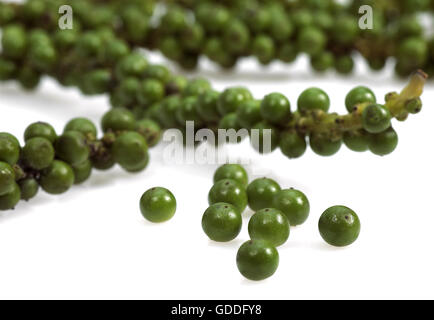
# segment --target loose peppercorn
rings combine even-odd
[[[234,240],[239,234],[241,230],[242,224],[242,216],[238,209],[231,204],[227,203],[215,203],[208,208],[203,215],[202,220],[202,228],[205,233],[211,240],[219,242],[228,242]]]
[[[396,148],[398,144],[398,136],[395,130],[391,127],[383,132],[376,134],[371,135],[369,139],[369,150],[373,153],[380,156],[384,156],[389,154],[393,152]]]
[[[291,109],[289,100],[283,95],[279,93],[272,93],[266,96],[265,96],[261,104],[261,114],[264,119],[269,122],[273,124],[283,124],[288,121],[291,115]]]
[[[15,182],[15,174],[14,170],[8,163],[4,162],[0,162],[0,196],[7,194],[13,191]]]
[[[70,189],[73,184],[75,179],[73,170],[70,165],[62,161],[58,160],[54,160],[48,168],[44,169],[41,173],[40,184],[43,190],[50,194],[61,194],[65,192]]]
[[[330,105],[330,100],[327,94],[322,90],[318,88],[309,88],[301,93],[298,99],[298,111],[302,112],[319,109],[325,112],[328,112]]]
[[[265,240],[274,246],[277,247],[285,243],[289,237],[290,231],[290,225],[288,220],[286,216],[280,211],[276,209],[270,208],[267,208],[260,210],[253,215],[249,222],[248,229],[251,240]]]
[[[309,215],[310,209],[310,204],[305,194],[298,190],[292,189],[285,189],[278,192],[273,198],[272,208],[276,208],[285,214],[289,221],[291,226],[295,226],[303,224],[307,219]]]
[[[18,140],[12,135],[8,133],[0,133],[0,160],[9,164],[12,165],[16,164],[19,158],[20,150],[20,146]]]
[[[322,215],[319,221],[318,227],[322,237],[329,245],[340,247],[347,246],[356,241],[360,233],[361,226],[360,221],[356,213],[348,207],[342,206],[335,206],[326,210]]]
[[[263,240],[250,240],[243,244],[238,251],[236,260],[238,269],[243,276],[248,279],[254,281],[260,281],[270,277],[276,272],[279,264],[279,255],[277,249],[268,242]]]
[[[105,114],[102,119],[102,128],[105,133],[110,130],[115,131],[130,131],[135,129],[136,125],[136,120],[133,114],[128,110],[124,108],[114,108]]]
[[[92,121],[86,118],[74,118],[67,123],[64,129],[64,132],[73,131],[79,132],[88,137],[96,138],[97,134],[97,130],[96,127]]]
[[[0,211],[3,211],[13,209],[18,203],[21,197],[21,192],[19,186],[15,183],[14,183],[10,192],[1,196],[0,197]]]
[[[32,168],[37,170],[41,170],[47,168],[51,164],[54,159],[55,155],[55,151],[53,146],[51,142],[44,138],[36,137],[28,140],[22,150],[22,156],[25,164]]]
[[[281,189],[280,185],[275,181],[271,179],[267,178],[260,178],[256,179],[249,184],[247,188],[248,204],[252,210],[257,211],[266,208],[271,208],[273,205],[273,200],[275,196]]]
[[[342,143],[342,139],[341,139],[334,141],[327,137],[322,135],[312,134],[310,137],[310,145],[313,151],[317,154],[321,156],[331,156],[335,154],[340,150]]]
[[[85,136],[81,132],[75,131],[67,131],[58,138],[55,146],[56,150],[56,154],[58,158],[68,163],[72,166],[75,166],[83,163],[89,158],[90,152],[88,145],[87,145]]]
[[[363,128],[370,133],[379,133],[384,131],[391,126],[391,115],[389,110],[385,106],[377,104],[371,104],[364,109],[362,113],[362,118]]]
[[[237,164],[226,164],[221,166],[215,171],[214,178],[213,177],[214,183],[215,183],[221,180],[226,179],[230,179],[238,182],[243,186],[247,186],[248,182],[248,175],[246,171],[241,165]]]
[[[18,182],[21,192],[21,199],[27,201],[35,197],[37,194],[39,190],[39,184],[36,179],[32,178],[28,178],[21,180]]]
[[[361,86],[360,86],[353,89],[347,94],[345,102],[346,107],[348,111],[348,112],[352,112],[357,105],[365,103],[376,103],[376,98],[373,92],[369,88]]]
[[[244,186],[243,186],[238,182],[234,180],[228,179],[224,179],[216,182],[210,190],[208,196],[208,201],[210,205],[221,202],[226,203],[234,205],[240,212],[244,211],[247,205],[247,194]]]
[[[218,110],[221,115],[225,115],[229,113],[236,112],[239,106],[245,102],[250,100],[253,98],[249,90],[243,87],[234,87],[225,90],[220,96],[217,104]]]
[[[176,200],[174,196],[168,189],[160,187],[155,187],[146,191],[142,196],[140,200],[140,209],[142,214],[144,218],[151,222],[158,223],[164,222],[170,220],[175,214],[177,205]]]
[[[306,138],[298,133],[292,130],[288,130],[281,133],[279,145],[280,149],[284,155],[291,159],[298,158],[302,156],[305,152],[307,148]]]
[[[113,156],[116,162],[127,171],[131,172],[135,172],[143,170],[147,165],[149,160],[148,149],[145,138],[137,132],[131,132],[122,133],[119,137],[117,137],[112,147]]]
[[[53,143],[57,140],[57,135],[54,129],[50,124],[43,122],[37,122],[28,126],[25,131],[24,136],[24,140],[26,141],[33,138],[37,137],[44,138],[48,140],[52,143]]]

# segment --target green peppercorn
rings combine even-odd
[[[56,142],[56,154],[58,158],[68,163],[72,166],[75,166],[83,163],[89,158],[90,152],[89,148],[87,144],[86,138],[81,132],[75,131],[68,131],[61,135]]]
[[[28,126],[25,131],[24,135],[24,139],[26,142],[30,139],[37,137],[44,138],[48,140],[52,143],[56,142],[57,136],[57,135],[54,129],[50,124],[43,122],[37,122]]]
[[[14,76],[17,70],[17,68],[16,64],[12,61],[7,60],[2,57],[0,57],[0,80],[2,81],[7,80],[11,80]]]
[[[252,53],[258,58],[259,62],[265,65],[270,63],[273,59],[275,55],[276,48],[273,40],[270,36],[264,35],[259,35],[253,39],[252,48]]]
[[[314,55],[320,53],[324,48],[326,44],[326,38],[323,32],[319,29],[315,27],[310,26],[302,29],[299,35],[297,44],[299,50],[306,53],[310,55]]]
[[[136,125],[136,121],[134,115],[128,110],[124,108],[114,108],[105,114],[102,119],[102,128],[105,133],[110,130],[115,131],[131,131],[135,129]]]
[[[137,129],[136,127],[137,132],[143,135],[144,136],[148,146],[151,147],[157,145],[161,138],[162,134],[161,128],[160,127],[158,123],[150,119],[143,119],[137,122]]]
[[[358,20],[353,17],[354,16],[350,16],[344,15],[346,16],[341,16],[336,19],[333,30],[333,36],[334,40],[340,44],[345,45],[350,44],[354,42],[359,32]]]
[[[248,229],[251,240],[265,240],[274,246],[277,247],[285,243],[289,237],[290,231],[290,225],[288,220],[286,216],[280,211],[276,209],[270,208],[267,208],[260,210],[253,215],[249,222]]]
[[[321,52],[316,54],[312,56],[310,61],[311,63],[312,68],[317,72],[324,72],[328,70],[334,66],[334,57],[332,53],[330,52],[324,51],[326,52]]]
[[[171,96],[165,99],[164,99],[161,105],[160,111],[161,117],[161,122],[164,127],[169,128],[175,128],[179,125],[178,124],[176,117],[177,111],[181,104],[181,98],[178,96]]]
[[[238,209],[234,206],[228,203],[215,203],[208,208],[204,213],[202,219],[202,228],[205,233],[211,240],[219,242],[228,242],[234,240],[239,234],[241,230],[242,224],[242,216]]]
[[[272,16],[272,18],[270,22],[270,33],[273,39],[275,39],[278,41],[284,41],[290,38],[294,32],[294,26],[291,20],[286,14],[281,12],[282,11],[278,11],[279,13]]]
[[[340,247],[347,246],[356,241],[360,233],[361,226],[360,221],[356,213],[348,207],[342,206],[335,206],[326,210],[321,217],[318,225],[321,236],[329,245]]]
[[[279,264],[279,255],[277,249],[268,242],[263,240],[250,240],[243,244],[238,251],[236,260],[239,271],[247,279],[255,281],[260,281],[270,277],[276,272]]]
[[[275,150],[279,144],[279,136],[280,134],[277,128],[263,121],[257,124],[252,128],[251,133],[251,144],[254,149],[260,153],[269,153]]]
[[[72,131],[76,131],[81,133],[87,137],[92,138],[96,138],[97,135],[97,131],[96,127],[92,121],[86,118],[74,118],[67,123],[64,129],[64,132]]]
[[[360,86],[353,89],[347,94],[345,102],[346,107],[348,111],[348,112],[352,112],[357,105],[367,103],[376,103],[376,98],[373,92],[369,88],[361,86]]]
[[[181,37],[181,44],[188,50],[199,50],[201,47],[205,34],[205,32],[203,28],[200,24],[196,23],[189,25],[187,25],[183,30],[180,39]]]
[[[362,113],[362,118],[363,128],[370,133],[379,133],[384,131],[390,127],[391,123],[391,115],[389,110],[385,106],[378,104],[371,104],[364,109]]]
[[[356,130],[358,131],[353,131],[345,132],[343,139],[344,144],[351,150],[357,152],[363,152],[368,150],[369,146],[369,142],[370,136],[366,131],[362,130]]]
[[[335,59],[335,66],[336,70],[338,73],[346,75],[351,73],[353,71],[354,67],[354,61],[352,57],[351,56],[343,55],[345,56],[340,56]]]
[[[47,168],[51,164],[54,159],[55,155],[55,151],[53,146],[51,142],[44,138],[36,137],[28,140],[22,150],[22,156],[26,164],[30,167],[37,170],[41,170]]]
[[[117,137],[112,147],[113,156],[116,162],[127,171],[131,172],[135,172],[143,170],[147,165],[149,160],[148,149],[145,138],[137,132],[131,132],[126,132]]]
[[[277,55],[278,59],[282,60],[283,62],[290,63],[294,62],[297,59],[298,53],[296,46],[293,45],[295,44],[289,43],[283,43],[277,50]]]
[[[369,150],[373,153],[380,156],[384,156],[389,154],[393,152],[396,148],[398,144],[398,136],[395,130],[391,127],[383,132],[376,134],[371,135],[369,141]]]
[[[18,76],[17,79],[21,86],[26,90],[33,90],[39,85],[41,78],[41,74],[32,67],[28,66],[22,66],[21,70],[18,72]]]
[[[257,100],[249,100],[239,105],[236,113],[238,122],[242,128],[250,129],[256,124],[262,120],[261,111],[261,101]]]
[[[418,98],[412,99],[406,102],[405,107],[408,112],[414,114],[416,114],[420,112],[422,108],[422,102],[419,96]]]
[[[285,214],[288,219],[291,226],[295,226],[303,224],[307,219],[309,215],[310,209],[310,204],[305,194],[298,190],[292,189],[285,189],[280,191],[274,196],[272,208],[276,208]]]
[[[141,77],[143,76],[148,65],[147,59],[137,52],[133,52],[122,58],[116,66],[116,75],[118,78],[135,77]]]
[[[228,179],[224,179],[216,182],[209,192],[208,201],[210,205],[221,202],[228,203],[234,205],[241,212],[243,212],[247,205],[247,196],[246,192],[245,187],[238,182],[234,180]]]
[[[0,161],[5,162],[11,165],[15,165],[17,162],[19,158],[20,150],[20,146],[18,140],[12,135],[8,133],[0,133]]]
[[[195,128],[196,127],[201,127],[203,123],[203,122],[197,112],[197,108],[196,106],[198,102],[198,98],[195,96],[191,96],[184,98],[181,102],[180,106],[177,108],[176,113],[176,118],[178,122],[179,125],[184,126],[185,126],[187,121],[194,121]]]
[[[256,179],[249,184],[247,188],[248,204],[253,211],[257,211],[266,208],[271,208],[273,204],[273,200],[275,196],[281,189],[281,188],[277,182],[271,179],[267,178],[260,178]]]
[[[12,190],[8,193],[1,196],[0,197],[0,211],[3,211],[13,209],[18,203],[21,197],[20,187],[16,184],[18,183],[13,183],[13,185]]]
[[[98,70],[99,69],[88,72],[84,75],[81,83],[79,83],[79,87],[83,94],[88,95],[94,95],[106,93],[109,89],[112,80],[112,76],[109,70],[102,69]]]
[[[40,183],[43,190],[50,194],[61,194],[65,192],[70,189],[73,184],[75,179],[73,170],[70,165],[62,161],[58,160],[54,160],[49,167],[43,170],[41,174]]]
[[[190,80],[182,93],[184,97],[194,96],[198,96],[207,91],[212,90],[210,82],[206,79],[202,78],[195,78],[197,79]]]
[[[171,7],[167,12],[162,18],[162,28],[163,26],[165,32],[170,33],[175,33],[185,28],[187,24],[187,20],[186,13],[182,9],[175,7]]]
[[[342,143],[342,139],[336,140],[332,140],[328,137],[323,135],[313,134],[310,137],[310,145],[313,151],[317,154],[321,156],[331,156],[335,154],[340,150]]]
[[[144,71],[144,77],[148,79],[155,79],[159,81],[164,85],[169,81],[171,77],[170,72],[166,66],[162,65],[153,64],[151,65],[147,65],[147,66]]]
[[[21,192],[21,199],[27,201],[35,197],[37,194],[39,190],[39,185],[36,179],[32,178],[28,178],[21,180],[18,182]]]
[[[216,91],[212,90],[208,90],[199,95],[196,105],[196,111],[200,117],[206,121],[213,122],[218,122],[220,118],[217,108],[217,104],[220,94]]]
[[[273,124],[282,124],[290,120],[291,112],[291,108],[289,100],[283,95],[279,93],[272,93],[265,96],[261,104],[261,114],[263,118]]]
[[[326,112],[328,112],[330,105],[330,100],[328,95],[322,90],[318,88],[309,88],[301,93],[298,99],[298,111],[303,112],[317,109]]]
[[[159,101],[164,97],[165,90],[163,85],[160,81],[152,79],[147,79],[141,83],[138,93],[138,100],[141,104],[145,105],[149,105]]]
[[[404,40],[399,46],[397,50],[397,55],[398,63],[405,67],[406,69],[410,69],[410,71],[414,71],[416,68],[420,68],[424,66],[428,58],[429,50],[427,42],[424,38],[420,37],[413,37]]]
[[[14,170],[8,163],[4,162],[0,162],[0,196],[2,196],[11,192],[14,190],[15,178],[15,174]]]
[[[158,223],[164,222],[170,220],[175,214],[177,205],[176,200],[174,196],[168,189],[160,187],[155,187],[146,191],[142,196],[140,200],[140,209],[142,214],[144,218],[151,222]]]
[[[250,32],[248,28],[241,20],[233,19],[223,30],[223,47],[226,48],[230,52],[234,54],[238,54],[244,52],[248,47],[250,43]]]
[[[75,179],[74,183],[76,184],[80,184],[87,180],[91,176],[92,168],[92,163],[89,159],[85,161],[76,165],[72,166],[72,168],[74,172]]]
[[[281,133],[279,145],[280,149],[284,155],[291,159],[298,158],[302,156],[305,152],[307,148],[307,145],[305,137],[294,131],[290,130],[291,131],[285,131]]]
[[[248,182],[248,175],[246,171],[241,165],[237,164],[225,164],[221,166],[215,171],[214,178],[213,177],[214,183],[215,183],[221,180],[228,179],[230,179],[236,181],[241,185],[243,186],[247,186]]]
[[[3,54],[7,57],[14,58],[21,58],[25,55],[27,47],[27,40],[26,33],[23,27],[18,25],[10,25],[2,29],[2,38],[1,42]]]
[[[113,40],[107,42],[105,46],[105,49],[103,55],[104,60],[108,61],[110,63],[116,63],[116,62],[121,60],[130,53],[130,50],[126,42],[122,40],[118,39],[111,39]]]
[[[236,112],[239,106],[245,102],[252,99],[252,95],[249,90],[243,87],[232,87],[234,88],[229,88],[224,91],[220,96],[218,102],[218,110],[221,115],[225,115],[229,113]]]
[[[229,113],[224,116],[220,121],[217,128],[227,130],[227,134],[226,138],[228,143],[239,143],[244,139],[246,135],[243,134],[243,132],[238,132],[241,128],[239,124],[238,117],[237,115],[234,111],[233,113]],[[236,131],[234,132],[230,132],[234,130]]]
[[[91,161],[94,169],[101,170],[103,171],[111,169],[116,163],[116,162],[111,151],[106,149],[107,148],[103,148],[99,153],[92,156]]]

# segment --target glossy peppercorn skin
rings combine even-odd
[[[369,149],[369,145],[370,135],[366,132],[363,130],[357,130],[359,131],[346,132],[343,137],[343,141],[346,146],[351,150],[357,152],[363,152],[368,150]]]
[[[107,132],[108,130],[117,131],[131,131],[135,129],[136,125],[136,120],[133,114],[128,110],[124,108],[114,108],[105,114],[102,119],[102,127],[104,132]]]
[[[18,182],[21,192],[21,199],[27,201],[35,197],[37,194],[39,190],[39,184],[37,180],[33,178],[28,178],[21,180]]]
[[[279,254],[276,248],[266,241],[262,240],[250,240],[243,244],[238,251],[236,259],[238,269],[243,276],[248,279],[254,281],[259,281],[264,280],[272,276],[277,270],[279,263]]]
[[[72,168],[74,172],[74,178],[75,176],[74,184],[80,184],[88,180],[91,175],[92,171],[92,162],[89,160],[84,161],[84,162],[74,166],[72,166]]]
[[[146,141],[144,137],[138,133],[132,131],[128,132],[125,132],[118,136],[115,141],[112,147],[112,153],[115,161],[120,165],[127,171],[131,172],[135,172],[143,170],[147,165],[149,160],[148,147]]]
[[[19,187],[18,184],[14,183],[10,192],[0,196],[0,211],[4,211],[12,209],[17,205],[21,198],[21,192]]]
[[[248,175],[246,171],[241,165],[237,164],[226,164],[221,166],[215,171],[214,178],[213,177],[214,183],[215,183],[221,180],[226,179],[230,179],[238,182],[243,186],[247,186],[248,182]]]
[[[19,158],[20,152],[20,146],[18,141],[15,137],[10,134],[6,133],[0,133],[0,161],[2,161],[12,165],[16,164]]]
[[[0,162],[0,196],[7,194],[13,191],[14,190],[15,178],[15,174],[14,170],[8,163],[4,162]]]
[[[239,106],[243,103],[252,99],[252,95],[249,90],[243,87],[234,87],[225,90],[220,96],[217,105],[218,110],[221,115],[225,115],[229,113],[236,112]]]
[[[382,105],[376,104],[371,104],[364,109],[362,113],[362,118],[363,128],[370,133],[378,133],[383,132],[390,127],[391,123],[391,115],[389,110]]]
[[[217,181],[214,185],[210,190],[208,196],[208,201],[210,205],[220,202],[227,203],[234,205],[240,212],[244,211],[247,205],[247,194],[244,187],[236,181],[229,179],[222,179],[224,180]]]
[[[44,138],[48,140],[52,143],[56,142],[57,136],[57,135],[54,128],[49,124],[44,122],[37,122],[28,126],[25,131],[24,136],[24,140],[26,141],[32,138],[38,137],[40,138]]]
[[[330,105],[330,99],[326,93],[322,90],[318,88],[309,88],[301,93],[298,99],[298,109],[300,112],[304,112],[312,110],[321,110],[325,112],[328,112]]]
[[[142,214],[145,219],[151,222],[155,223],[159,223],[167,221],[171,219],[174,215],[176,211],[177,204],[176,200],[174,196],[168,189],[161,187],[155,187],[146,191],[142,196],[140,200],[140,209]]]
[[[306,138],[295,131],[288,130],[281,133],[280,137],[279,146],[281,151],[284,155],[290,159],[300,158],[306,151],[307,147]]]
[[[317,154],[321,156],[325,156],[325,157],[334,155],[335,154],[340,150],[342,144],[342,140],[339,140],[333,141],[329,138],[325,136],[312,134],[310,137],[310,145],[313,151]]]
[[[86,138],[81,132],[75,131],[67,131],[58,138],[56,142],[56,154],[58,158],[68,163],[73,166],[78,165],[84,162],[89,158],[90,152],[89,147],[86,142]]]
[[[67,123],[64,129],[64,132],[73,131],[79,132],[85,136],[91,138],[95,139],[97,135],[97,130],[93,122],[86,118],[74,118]]]
[[[383,132],[376,134],[371,135],[369,139],[369,150],[373,153],[380,156],[384,156],[390,154],[395,150],[397,146],[399,141],[398,136],[395,130],[391,127]]]
[[[30,167],[37,170],[41,170],[47,168],[51,164],[54,159],[55,155],[55,151],[53,146],[51,142],[44,138],[36,137],[28,140],[22,150],[22,156],[26,164]]]
[[[333,246],[342,247],[347,246],[356,241],[360,233],[361,226],[360,221],[356,213],[348,207],[342,206],[335,206],[326,210],[322,215],[319,221],[318,228],[323,239],[329,244]]]
[[[273,203],[272,208],[278,209],[285,214],[288,219],[291,226],[295,226],[303,224],[307,219],[309,215],[310,211],[310,204],[308,199],[305,194],[298,190],[294,189],[285,189],[278,192],[273,198]]]
[[[279,93],[272,93],[266,96],[265,96],[262,102],[261,107],[261,114],[264,119],[269,122],[273,124],[281,124],[286,122],[289,120],[291,113],[291,108],[289,100],[283,95]]]
[[[65,192],[70,189],[73,184],[75,179],[73,170],[70,165],[66,163],[59,160],[54,160],[50,166],[41,172],[40,184],[43,190],[50,194],[55,194],[53,195],[61,194]]]
[[[242,218],[241,214],[238,209],[234,206],[230,204],[226,203],[215,203],[208,208],[203,215],[202,220],[202,228],[205,233],[211,240],[219,242],[228,242],[234,240],[239,234],[241,230],[242,224]]]
[[[255,213],[251,218],[249,222],[248,229],[251,240],[265,240],[274,246],[277,247],[284,244],[288,239],[290,232],[290,225],[288,220],[286,216],[280,211],[276,209],[270,208],[265,208]]]
[[[367,103],[375,104],[376,102],[376,97],[372,90],[366,87],[360,86],[353,89],[347,94],[345,102],[346,107],[348,111],[348,112],[352,112],[356,106],[360,104]]]
[[[272,179],[266,178],[259,178],[254,180],[249,184],[247,188],[248,204],[253,211],[257,211],[266,208],[272,207],[274,197],[281,189],[280,185]]]

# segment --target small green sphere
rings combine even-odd
[[[280,134],[278,129],[272,125],[271,125],[264,121],[262,121],[254,126],[251,131],[250,140],[251,138],[251,144],[254,149],[260,153],[268,153],[272,152],[277,148],[279,144]]]
[[[160,140],[162,135],[162,131],[160,125],[156,122],[154,120],[148,119],[145,118],[137,122],[137,132],[143,135],[149,147],[153,147],[153,146],[157,145]]]
[[[89,147],[86,142],[86,138],[81,132],[75,131],[68,131],[61,135],[56,142],[56,154],[59,159],[64,161],[68,163],[72,166],[75,166],[81,164],[89,159],[90,153]]]
[[[196,107],[198,100],[199,99],[195,96],[190,96],[183,99],[182,100],[180,106],[177,108],[176,113],[176,118],[178,122],[178,124],[184,127],[185,126],[187,121],[194,121],[195,128],[196,127],[201,127],[203,122],[197,112],[197,107]]]
[[[237,118],[239,123],[242,128],[250,129],[262,120],[261,111],[261,101],[255,100],[249,100],[239,105],[239,106],[236,112]]]
[[[42,171],[41,175],[40,184],[43,190],[50,194],[61,194],[69,190],[74,183],[74,179],[75,179],[73,170],[70,165],[62,161],[58,160],[54,160],[50,166]]]
[[[102,128],[104,132],[111,130],[115,132],[118,131],[133,131],[136,126],[136,121],[134,115],[128,110],[124,108],[114,108],[105,114],[102,119]]]
[[[249,90],[243,87],[235,87],[226,89],[222,94],[221,92],[217,105],[219,113],[223,116],[229,113],[236,112],[239,106],[245,102],[253,99],[252,95]]]
[[[312,110],[321,110],[325,112],[328,112],[330,105],[330,100],[328,95],[322,90],[318,88],[310,88],[302,92],[298,99],[298,109],[300,112],[304,112]]]
[[[268,242],[264,240],[250,240],[243,244],[238,251],[236,260],[238,269],[243,276],[248,279],[254,281],[260,281],[270,277],[276,272],[279,264],[279,254],[276,248]]]
[[[242,185],[243,186],[247,186],[248,182],[248,175],[246,171],[241,165],[237,164],[224,164],[217,169],[214,175],[214,183],[224,179],[231,179],[236,181]]]
[[[174,196],[168,189],[160,187],[155,187],[146,191],[142,196],[140,200],[140,209],[142,214],[144,218],[151,222],[158,223],[167,221],[171,219],[174,215],[176,211],[176,200]]]
[[[138,93],[138,100],[141,104],[146,105],[150,105],[161,100],[164,97],[165,91],[164,85],[159,81],[154,79],[147,79],[141,83]]]
[[[21,180],[18,182],[21,192],[21,199],[27,201],[35,197],[37,194],[39,190],[39,185],[36,179],[32,178],[28,178]]]
[[[24,140],[26,141],[33,138],[38,137],[44,138],[48,140],[52,143],[56,142],[57,136],[57,135],[54,129],[50,124],[43,122],[37,122],[28,126],[25,131],[24,136]]]
[[[161,124],[166,128],[176,128],[178,125],[177,118],[176,120],[176,115],[177,111],[180,106],[181,102],[181,98],[180,97],[175,95],[176,96],[170,96],[166,98],[162,101],[160,110],[159,112],[161,116],[159,120],[160,120]]]
[[[347,94],[345,102],[346,107],[348,111],[348,112],[352,112],[354,109],[358,104],[369,103],[376,103],[376,97],[372,90],[366,87],[360,86],[353,89]]]
[[[293,159],[301,157],[305,152],[307,148],[306,138],[298,133],[294,131],[285,131],[281,133],[279,147],[283,154],[289,158]]]
[[[53,162],[55,155],[55,151],[53,146],[51,142],[44,138],[36,137],[28,140],[22,150],[22,156],[26,164],[30,167],[37,170],[41,170],[47,168]]]
[[[14,183],[11,191],[8,193],[4,195],[0,196],[0,211],[11,210],[9,209],[14,209],[16,205],[17,205],[21,198],[21,192],[19,187],[17,183]]]
[[[305,194],[298,190],[292,189],[285,189],[280,191],[275,195],[273,199],[273,203],[272,207],[277,209],[284,213],[288,219],[291,226],[295,226],[303,224],[307,219],[309,215],[310,209],[310,204]]]
[[[384,131],[390,127],[391,123],[391,115],[389,110],[385,106],[378,104],[371,104],[364,109],[362,113],[362,118],[363,128],[370,133],[380,133]]]
[[[210,82],[206,79],[202,78],[197,78],[189,81],[187,85],[182,93],[183,97],[195,96],[199,96],[203,93],[212,89],[211,86]]]
[[[224,180],[217,181],[209,191],[208,200],[209,204],[212,205],[219,202],[228,203],[233,205],[242,213],[245,209],[247,205],[247,194],[244,186],[242,186],[239,182],[229,179],[222,179]]]
[[[76,184],[80,184],[86,181],[91,176],[92,168],[92,162],[89,160],[84,161],[84,162],[74,166],[72,166],[72,168],[74,172],[75,179],[74,183]]]
[[[369,146],[370,135],[365,131],[363,130],[359,130],[355,131],[345,132],[343,139],[344,144],[351,150],[357,152],[363,152],[368,150]]]
[[[265,96],[261,104],[261,114],[263,118],[273,124],[282,124],[286,122],[290,119],[291,113],[291,108],[289,100],[283,95],[279,93],[272,93],[266,96]]]
[[[4,162],[0,162],[0,196],[10,193],[14,190],[15,178],[15,174],[14,170],[8,163]]]
[[[310,62],[312,67],[315,71],[320,73],[325,72],[334,66],[335,61],[334,60],[334,56],[331,52],[325,51],[324,51],[311,56]]]
[[[369,150],[373,153],[380,156],[384,156],[389,154],[393,152],[396,148],[398,144],[398,136],[395,130],[391,127],[383,132],[376,134],[371,135],[369,141]]]
[[[319,226],[319,231],[323,239],[330,245],[340,247],[347,246],[356,241],[360,233],[361,226],[360,221],[356,213],[348,207],[342,206],[335,206],[326,210],[322,215],[319,221],[318,228]]]
[[[257,57],[257,58],[261,64],[267,65],[268,64],[272,61],[275,56],[276,47],[272,37],[263,34],[257,36],[253,39],[252,46],[252,54]]]
[[[74,118],[67,123],[64,129],[64,132],[72,131],[76,131],[81,133],[87,137],[91,137],[96,138],[97,134],[97,130],[96,127],[92,121],[86,118]]]
[[[304,52],[310,55],[314,55],[320,53],[324,48],[326,44],[326,37],[323,31],[315,27],[307,27],[302,29],[299,35],[297,44],[300,51]]]
[[[347,56],[346,55],[338,57],[335,60],[335,67],[337,72],[341,74],[346,75],[350,74],[354,69],[354,60],[351,56]]]
[[[20,153],[20,146],[18,140],[12,135],[8,133],[0,133],[0,161],[6,162],[7,163],[11,165],[15,165],[18,162]]]
[[[276,209],[270,208],[265,208],[255,213],[252,217],[249,222],[248,229],[251,240],[265,240],[274,246],[277,247],[285,243],[288,239],[290,232],[290,225],[288,220],[286,216],[280,211]]]
[[[211,240],[219,242],[228,242],[234,240],[239,234],[241,230],[242,226],[242,216],[238,209],[234,206],[230,204],[226,203],[215,203],[208,208],[205,212],[202,219],[202,229]]]
[[[121,79],[132,76],[133,77],[142,77],[148,65],[148,63],[143,55],[137,52],[133,52],[122,58],[116,66],[116,76]]]
[[[273,200],[275,196],[281,189],[280,185],[275,181],[271,179],[267,178],[258,178],[253,181],[249,184],[247,188],[248,204],[253,211],[257,211],[266,208],[271,208],[273,204]]]
[[[199,95],[196,106],[196,111],[200,117],[206,121],[215,123],[220,120],[220,115],[217,108],[217,105],[219,97],[219,92],[212,90],[208,90]]]
[[[149,160],[148,149],[145,138],[137,132],[131,132],[126,132],[117,137],[112,147],[113,156],[116,162],[127,171],[131,172],[135,172],[143,170],[147,165]]]
[[[342,139],[335,141],[333,141],[326,137],[321,135],[314,135],[314,134],[310,136],[310,145],[313,151],[317,154],[321,156],[331,156],[335,154],[340,150],[342,143]]]

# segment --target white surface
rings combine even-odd
[[[369,153],[359,154],[343,149],[331,159],[317,156],[309,150],[301,159],[289,161],[279,151],[267,156],[257,155],[248,144],[229,148],[233,153],[251,159],[250,170],[275,178],[285,187],[295,187],[305,192],[311,203],[311,215],[306,224],[292,229],[289,241],[280,250],[280,266],[274,277],[256,284],[243,279],[236,267],[235,258],[238,247],[248,239],[247,223],[251,213],[247,213],[243,230],[237,241],[223,245],[209,242],[200,226],[202,213],[207,207],[207,193],[212,184],[213,172],[217,166],[171,165],[162,162],[162,147],[151,150],[151,163],[145,172],[133,176],[117,169],[106,172],[96,172],[84,185],[75,187],[66,194],[56,197],[41,193],[29,203],[22,203],[12,212],[0,213],[0,298],[113,298],[154,299],[272,299],[319,298],[434,298],[434,259],[432,254],[434,217],[432,187],[434,176],[432,166],[434,159],[433,149],[434,85],[430,84],[423,97],[425,109],[404,123],[394,123],[401,139],[397,152],[383,159]],[[356,76],[345,78],[331,74],[320,76],[308,73],[307,60],[301,59],[294,68],[275,63],[270,69],[262,69],[253,61],[245,61],[235,73],[221,73],[206,64],[200,74],[212,79],[218,90],[230,85],[246,84],[258,98],[274,90],[287,94],[294,108],[299,93],[310,86],[319,86],[330,94],[333,109],[343,113],[345,94],[355,85],[367,85],[373,88],[381,102],[386,92],[401,90],[404,83],[390,78],[391,68],[379,74],[371,74],[359,64]],[[74,90],[62,88],[47,79],[36,93],[24,93],[14,84],[0,84],[0,131],[9,131],[21,137],[26,126],[37,120],[51,122],[59,132],[68,119],[78,116],[85,116],[97,121],[109,107],[105,97],[83,98]],[[327,207],[337,204],[348,205],[358,213],[362,222],[361,236],[355,244],[345,249],[334,249],[323,242],[317,230],[318,218]],[[178,201],[178,209],[174,219],[165,224],[153,225],[141,218],[138,206],[139,196],[152,186],[163,186],[172,190]],[[152,60],[159,61],[159,56],[152,56]]]

